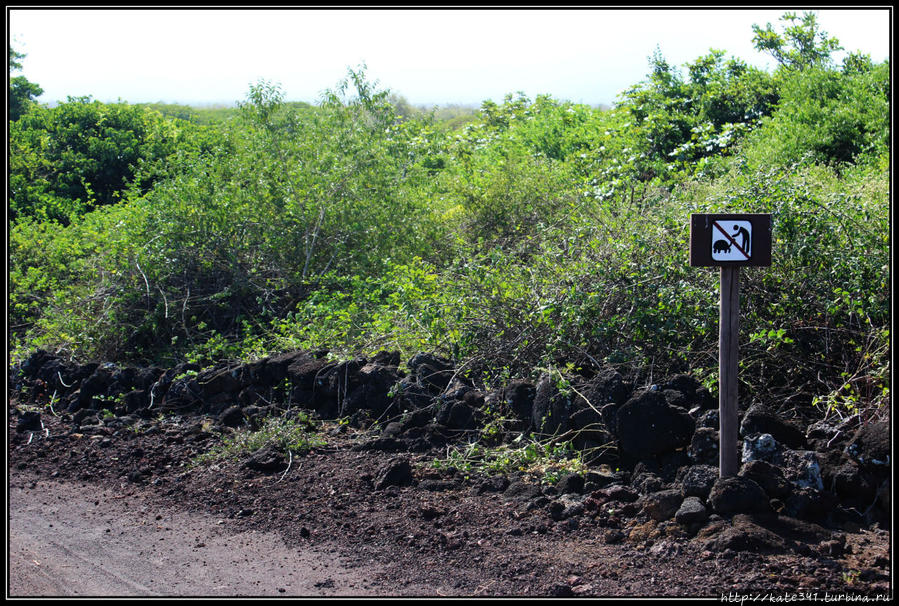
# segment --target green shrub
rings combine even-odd
[[[299,413],[294,418],[278,417],[268,417],[259,429],[239,429],[232,434],[225,436],[221,442],[195,460],[194,464],[203,465],[223,460],[237,460],[247,456],[269,444],[285,454],[304,454],[315,448],[320,448],[326,445],[326,441],[317,431],[316,425],[306,415]]]
[[[34,217],[40,220],[51,220],[66,224],[94,208],[122,201],[130,187],[145,192],[168,168],[161,161],[169,157],[177,148],[190,146],[194,131],[187,123],[167,119],[153,111],[123,103],[106,104],[84,98],[71,98],[55,107],[34,106],[18,120],[10,123],[9,142],[10,219],[14,221],[21,217]]]

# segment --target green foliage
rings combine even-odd
[[[474,473],[490,475],[502,474],[506,475],[520,472],[544,484],[554,484],[564,475],[570,473],[583,473],[587,470],[579,453],[572,448],[570,442],[539,441],[533,438],[520,437],[512,444],[504,444],[497,446],[485,446],[477,442],[450,448],[445,458],[432,460],[431,467],[438,469],[453,469],[468,474]]]
[[[451,201],[458,201],[464,213],[463,223],[459,226],[465,239],[473,243],[482,239],[486,245],[510,246],[565,220],[577,198],[575,183],[565,169],[552,159],[535,157],[520,147],[510,145],[508,149],[504,149],[494,154],[480,154],[457,173],[448,193]]]
[[[780,87],[781,98],[776,111],[750,139],[747,156],[755,165],[787,164],[802,161],[832,164],[853,162],[877,157],[888,150],[890,139],[889,113],[890,103],[889,64],[866,67],[854,62],[854,66],[843,72],[830,69],[810,68],[784,79]]]
[[[186,125],[164,119],[160,114],[123,103],[105,104],[84,98],[73,98],[53,108],[35,106],[18,120],[10,124],[9,144],[10,148],[10,218],[14,221],[21,217],[32,217],[66,224],[94,208],[122,201],[130,186],[144,192],[167,169],[163,162],[178,147],[191,145],[181,133]]]
[[[805,12],[800,19],[795,13],[787,12],[781,18],[783,25],[783,33],[777,33],[769,22],[764,29],[757,25],[753,26],[753,44],[757,50],[770,53],[784,68],[800,70],[812,67],[826,67],[830,62],[832,53],[842,49],[837,39],[829,37],[825,32],[819,30],[816,15],[812,12]]]
[[[35,99],[44,93],[43,89],[38,85],[29,81],[23,76],[12,76],[13,72],[22,70],[21,60],[27,55],[17,52],[9,45],[9,78],[8,113],[10,121],[16,121],[31,108],[35,105]]]
[[[181,145],[169,159],[173,168],[144,195],[135,187],[128,189],[128,204],[85,214],[86,225],[71,225],[57,233],[50,248],[75,252],[74,259],[48,258],[33,246],[32,231],[56,229],[25,221],[11,251],[14,300],[22,315],[16,316],[16,324],[30,328],[35,343],[62,335],[79,353],[95,355],[102,350],[90,340],[69,341],[82,332],[80,320],[67,331],[51,331],[47,321],[56,326],[84,313],[98,313],[89,303],[96,296],[110,322],[97,322],[97,331],[119,323],[115,339],[111,333],[102,346],[104,354],[129,345],[151,351],[170,347],[195,349],[197,354],[232,351],[222,342],[248,338],[253,326],[284,313],[329,271],[364,274],[380,271],[388,259],[399,263],[417,253],[436,253],[438,226],[421,191],[430,170],[422,161],[431,150],[427,124],[411,121],[399,124],[383,92],[375,91],[357,71],[352,73],[315,111],[282,102],[278,88],[264,82],[252,87],[239,119],[198,145]],[[68,111],[107,111],[98,104],[73,103]],[[102,231],[122,221],[105,242]],[[72,207],[79,199],[73,194],[64,200]],[[30,314],[47,316],[51,310],[55,317],[36,320]],[[352,85],[357,96],[346,95]]]
[[[712,49],[710,53],[687,65],[689,80],[667,63],[658,51],[651,59],[651,71],[648,79],[625,92],[618,108],[618,120],[610,124],[613,144],[617,152],[616,139],[625,146],[612,156],[617,161],[605,170],[605,174],[632,182],[657,182],[670,186],[694,175],[701,176],[711,168],[714,162],[731,153],[742,137],[756,126],[760,118],[769,114],[779,95],[774,80],[763,72],[733,58],[725,61],[723,51]],[[621,162],[622,157],[628,158],[626,163]]]
[[[142,218],[139,208],[115,205],[86,214],[84,220],[67,226],[25,218],[11,225],[9,237],[9,316],[13,348],[38,347],[76,352],[89,352],[95,356],[113,359],[126,347],[134,318],[134,307],[140,310],[145,303],[139,271],[128,258],[138,237],[134,227]],[[126,285],[117,274],[127,270],[129,279]]]
[[[363,69],[353,70],[315,106],[286,102],[278,86],[264,81],[252,86],[242,106],[204,127],[184,108],[170,110],[195,122],[168,119],[144,109],[74,100],[55,110],[34,107],[10,128],[11,205],[18,213],[9,233],[11,347],[13,360],[40,346],[62,350],[80,358],[213,361],[224,358],[249,359],[288,349],[327,349],[340,356],[399,349],[406,358],[423,349],[452,357],[476,383],[493,386],[546,369],[561,369],[561,387],[576,370],[612,364],[637,382],[688,370],[714,390],[717,364],[718,274],[688,266],[688,217],[691,212],[765,212],[774,215],[774,263],[741,273],[741,390],[783,406],[816,403],[826,415],[879,410],[889,402],[889,108],[889,64],[851,53],[839,69],[824,58],[833,47],[808,18],[786,34],[763,35],[785,62],[772,76],[714,50],[679,69],[655,53],[646,79],[629,89],[611,111],[519,93],[448,118],[416,109],[367,80]],[[109,161],[116,179],[98,179],[102,157],[134,153],[128,167]],[[498,437],[506,410],[492,410],[483,443]]]
[[[770,268],[742,273],[741,329],[749,339],[741,348],[741,376],[757,396],[784,403],[809,403],[813,397],[833,399],[833,395],[843,389],[847,379],[865,385],[864,407],[877,407],[888,392],[888,329],[890,321],[889,258],[889,192],[887,168],[859,167],[842,174],[824,166],[801,168],[794,166],[753,171],[743,166],[712,187],[694,190],[692,198],[705,204],[710,213],[724,208],[752,212],[771,212],[774,226],[773,262]]]
[[[207,465],[220,461],[239,460],[266,446],[271,445],[286,455],[305,454],[313,449],[326,446],[327,442],[318,432],[318,426],[306,414],[298,412],[292,416],[272,417],[266,418],[261,427],[255,430],[244,428],[224,437],[221,442],[195,460],[192,465]]]

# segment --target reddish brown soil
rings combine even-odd
[[[12,414],[8,426],[8,506],[11,518],[9,596],[72,595],[74,586],[59,579],[62,568],[118,553],[140,564],[84,568],[77,595],[592,596],[682,596],[763,595],[788,600],[811,596],[891,596],[890,533],[874,527],[845,532],[845,547],[834,551],[827,540],[778,554],[706,550],[702,530],[694,538],[674,523],[657,525],[636,510],[613,520],[587,512],[557,523],[544,507],[531,507],[502,493],[476,491],[484,478],[435,473],[429,465],[439,453],[393,453],[353,450],[365,434],[327,433],[328,446],[293,458],[287,471],[260,474],[235,462],[192,468],[189,461],[215,444],[220,436],[196,418],[158,420],[152,428],[102,427],[74,430],[71,424],[44,413],[42,432],[16,432]],[[412,462],[416,484],[375,489],[376,478],[389,461],[399,458]],[[169,552],[147,544],[146,558],[133,558],[133,545],[157,536],[183,547]],[[50,539],[52,518],[61,526],[83,523],[95,531]],[[108,533],[121,538],[99,553],[89,545]],[[234,574],[195,573],[197,569],[228,564]],[[45,555],[57,562],[59,569],[37,572]],[[90,570],[115,581],[90,585]],[[427,479],[444,481],[441,490],[428,489]]]

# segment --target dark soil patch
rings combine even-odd
[[[291,459],[289,467],[254,468],[239,461],[192,469],[189,461],[219,441],[218,429],[210,429],[201,417],[170,417],[129,426],[72,427],[71,421],[44,414],[42,431],[16,431],[15,414],[9,417],[8,463],[20,475],[92,484],[121,493],[136,491],[163,506],[206,512],[227,520],[237,530],[277,531],[288,545],[334,546],[344,560],[377,568],[381,594],[408,595],[407,586],[424,595],[491,596],[702,596],[718,598],[730,592],[886,594],[890,590],[889,533],[874,528],[852,532],[796,533],[777,539],[777,524],[755,523],[746,518],[714,520],[696,535],[674,522],[655,522],[630,502],[612,500],[593,508],[590,496],[569,517],[557,515],[561,497],[543,489],[523,490],[523,480],[516,478],[503,492],[481,489],[490,478],[429,471],[429,464],[440,452],[398,453],[358,449],[359,442],[373,438],[362,432],[332,432],[328,446]],[[615,499],[615,489],[603,491]]]

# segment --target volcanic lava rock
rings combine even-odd
[[[514,380],[503,391],[502,395],[504,402],[508,403],[513,413],[519,418],[528,422],[531,420],[531,416],[533,404],[536,393],[536,389],[535,385],[529,382],[521,380]]]
[[[412,467],[408,460],[404,459],[393,459],[379,471],[375,479],[374,488],[377,490],[382,490],[390,486],[405,486],[412,485],[414,480]]]
[[[570,397],[560,392],[553,377],[548,374],[543,374],[538,381],[531,414],[532,427],[535,432],[550,435],[566,431],[568,427],[568,422],[573,408]]]
[[[663,490],[664,482],[659,476],[652,472],[644,471],[634,476],[630,484],[642,494],[649,494]]]
[[[767,461],[771,461],[778,455],[780,451],[778,443],[772,435],[767,433],[761,433],[744,439],[743,442],[741,461],[746,462],[758,460]]]
[[[145,409],[149,406],[149,394],[144,390],[140,389],[136,389],[124,394],[122,398],[122,402],[126,413],[131,414],[136,413]]]
[[[740,435],[744,437],[762,434],[770,434],[776,441],[789,447],[796,449],[805,447],[805,437],[803,432],[791,423],[783,419],[770,409],[760,404],[754,404],[745,413],[740,425]]]
[[[199,373],[196,379],[205,399],[211,398],[220,394],[227,393],[238,392],[242,386],[239,376],[239,367],[227,367],[223,368],[215,368]]]
[[[504,492],[505,497],[518,501],[527,501],[542,495],[541,488],[537,485],[522,481],[516,481],[511,483]]]
[[[619,484],[614,484],[604,488],[593,492],[591,496],[598,501],[602,503],[613,501],[617,502],[632,503],[638,500],[639,494],[635,489]]]
[[[474,494],[479,495],[486,493],[502,493],[509,487],[510,483],[509,479],[503,475],[495,475],[481,482],[473,491]]]
[[[692,437],[688,453],[690,460],[698,464],[715,465],[719,464],[719,431],[708,427],[701,427],[695,431]]]
[[[231,406],[223,411],[218,418],[218,422],[222,425],[230,427],[238,427],[243,423],[245,416],[243,410],[238,406]]]
[[[683,497],[680,490],[669,489],[648,494],[641,498],[641,502],[643,510],[648,516],[654,520],[661,522],[670,519],[677,512],[683,501]]]
[[[709,496],[709,501],[714,511],[719,514],[726,515],[738,513],[765,512],[770,510],[769,499],[763,489],[755,482],[748,478],[740,476],[719,478],[713,486]]]
[[[243,467],[256,471],[267,473],[280,472],[286,469],[288,465],[287,456],[273,445],[269,444],[256,451],[242,463]]]
[[[890,427],[888,422],[881,421],[869,423],[859,428],[846,448],[846,452],[849,456],[863,467],[887,469],[890,463]]]
[[[427,388],[433,393],[439,393],[444,391],[452,378],[454,373],[452,363],[447,359],[427,353],[418,353],[407,362],[407,366],[413,375],[419,383]]]
[[[584,476],[574,473],[570,473],[562,476],[555,485],[556,488],[559,494],[579,494],[583,492],[585,483]]]
[[[762,488],[769,497],[783,499],[788,497],[791,492],[791,487],[789,483],[785,478],[782,470],[778,467],[768,462],[760,460],[754,460],[743,464],[739,475],[752,480],[762,487]]]
[[[27,411],[22,413],[16,425],[16,432],[33,431],[38,431],[42,429],[41,417],[40,412],[34,411]]]
[[[712,488],[719,477],[719,469],[710,465],[696,465],[688,467],[681,480],[681,486],[682,494],[686,497],[694,496],[703,499],[708,498]]]
[[[821,465],[817,454],[812,451],[785,450],[781,455],[778,461],[783,469],[785,477],[794,485],[800,488],[811,488],[820,492],[824,488],[821,473]]]
[[[657,391],[648,391],[631,399],[617,411],[617,435],[622,451],[638,459],[654,456],[690,445],[695,426],[692,418],[684,411],[667,403],[663,395]]]
[[[699,415],[696,422],[697,429],[702,428],[710,428],[718,431],[720,427],[720,419],[718,410],[708,410]]]
[[[683,525],[701,524],[707,521],[709,516],[707,509],[700,498],[696,496],[688,496],[683,501],[674,515],[675,521]]]
[[[722,526],[719,532],[704,542],[703,548],[715,552],[723,552],[729,549],[738,552],[743,551],[767,554],[783,554],[787,549],[787,544],[782,537],[758,524],[749,515],[735,515],[731,524]]]

